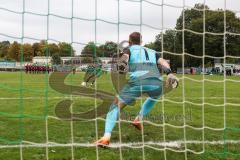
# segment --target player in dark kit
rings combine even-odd
[[[93,65],[89,65],[87,68],[86,72],[84,76],[84,80],[81,85],[83,86],[87,86],[88,84],[93,85],[95,83],[96,79],[100,77],[103,73],[102,68],[102,66],[97,64],[91,64]]]

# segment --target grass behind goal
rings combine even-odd
[[[158,159],[164,159],[164,156],[171,160],[184,159],[187,151],[187,158],[196,160],[205,159],[240,159],[240,94],[239,77],[227,77],[224,90],[224,76],[205,76],[203,81],[203,75],[194,75],[185,76],[180,82],[180,87],[166,95],[157,104],[144,123],[144,130],[143,134],[131,126],[129,122],[135,117],[140,109],[141,98],[138,100],[135,106],[128,106],[122,113],[123,118],[120,124],[121,128],[117,125],[113,132],[112,141],[112,145],[110,149],[97,148],[91,144],[96,140],[96,132],[100,138],[104,131],[104,116],[98,119],[96,124],[95,120],[85,121],[76,121],[72,122],[56,119],[54,111],[56,103],[65,98],[71,98],[71,95],[64,95],[56,92],[48,88],[46,81],[46,75],[32,74],[19,73],[1,72],[0,77],[0,147],[1,148],[0,157],[4,157],[5,160],[14,160],[19,158],[21,153],[24,160],[28,160],[32,159],[39,160],[47,159],[52,160],[66,160],[70,159],[87,160],[99,159],[106,160],[113,160],[122,158],[127,160]],[[74,103],[72,110],[76,113],[88,110],[95,106],[94,98],[90,98],[73,96]],[[106,74],[97,80],[97,86],[100,90],[104,90],[110,92],[114,92],[109,74]],[[83,78],[83,72],[68,76],[66,83],[74,85],[80,85]],[[185,128],[184,125],[183,108],[185,108]],[[183,80],[184,82],[184,93],[182,88]],[[48,123],[46,124],[46,116],[48,116]],[[22,78],[22,84],[20,84],[20,78]],[[98,99],[95,103],[101,103]],[[224,128],[224,122],[226,122],[226,128]],[[22,85],[23,90],[19,90]]]

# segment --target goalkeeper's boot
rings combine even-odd
[[[105,147],[109,146],[110,140],[109,138],[103,137],[101,138],[94,143],[95,144],[100,147],[107,148]]]
[[[132,123],[133,126],[137,129],[141,131],[143,129],[143,125],[140,119],[138,118],[140,117],[136,117],[134,121]]]

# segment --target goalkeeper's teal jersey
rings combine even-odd
[[[129,73],[130,81],[136,81],[149,78],[160,78],[160,74],[157,65],[157,61],[159,57],[156,52],[156,51],[143,47],[139,45],[134,45],[129,48],[130,52],[129,63],[128,61],[129,67]]]

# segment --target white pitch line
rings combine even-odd
[[[150,141],[142,143],[143,142],[124,143],[110,143],[109,148],[130,147],[128,148],[140,148],[144,146],[142,145],[157,146],[167,147],[174,148],[179,148],[184,144],[204,144],[215,145],[234,144],[240,144],[240,140],[228,140],[222,141],[224,140],[218,141],[202,141],[196,140],[184,141],[180,140],[178,141],[160,142],[156,142]],[[79,147],[96,147],[96,145],[92,143],[74,143],[62,144],[50,142],[48,144],[46,143],[34,143],[25,141],[24,144],[21,145],[23,148],[36,148],[55,147],[68,147],[72,146]],[[9,148],[19,148],[20,145],[4,145],[0,145],[0,149]]]
[[[46,97],[25,97],[21,98],[17,97],[13,97],[11,98],[8,97],[4,98],[0,98],[0,100],[17,100],[22,99],[26,100],[39,99],[46,99]],[[55,99],[66,98],[68,97],[52,97],[50,98],[47,99]],[[70,98],[69,96],[68,98]]]
[[[26,100],[39,99],[46,99],[46,97],[22,97],[24,98],[16,97],[0,97],[0,100],[17,100],[22,99]],[[48,97],[48,99],[56,99],[69,98],[71,97],[64,96],[62,97]],[[188,99],[196,100],[200,100],[203,98],[199,97],[185,97]],[[240,98],[238,97],[226,97],[226,99],[233,100],[240,100]],[[225,97],[223,97],[206,97],[203,99],[221,99]],[[166,98],[169,99],[182,99],[182,97],[168,97],[170,98]],[[82,97],[86,98],[87,97],[81,96],[73,96],[72,98],[76,99],[77,98],[84,98]],[[88,96],[87,98],[89,98]]]

